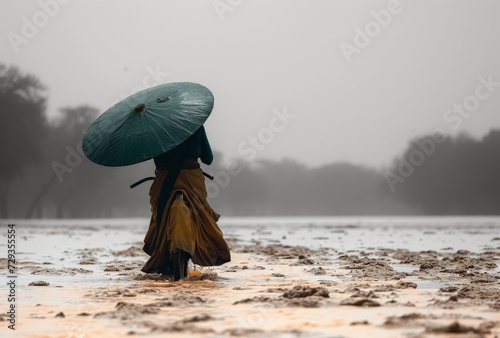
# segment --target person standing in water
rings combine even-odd
[[[156,166],[155,177],[149,192],[152,213],[149,227],[145,236],[143,249],[150,257],[141,270],[147,273],[158,273],[166,275],[172,275],[176,281],[187,276],[187,262],[190,258],[194,264],[205,266],[215,266],[230,262],[230,250],[217,223],[220,216],[212,208],[208,202],[204,174],[197,159],[208,165],[213,162],[213,154],[204,127],[202,126],[184,142],[167,152],[154,158],[154,162]]]

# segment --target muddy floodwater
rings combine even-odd
[[[0,246],[4,292],[0,312],[0,336],[11,337],[326,337],[500,337],[500,218],[487,217],[355,218],[222,218],[219,224],[231,248],[232,261],[222,266],[209,268],[190,265],[190,278],[177,282],[152,274],[144,274],[140,270],[147,258],[142,249],[142,241],[149,223],[147,219],[79,220],[18,220],[0,221],[4,230],[12,223],[16,223],[16,331],[9,329],[7,294],[7,231],[3,231]]]

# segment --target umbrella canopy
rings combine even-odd
[[[125,166],[145,161],[164,153],[185,141],[201,127],[212,111],[214,100],[212,93],[205,87],[198,84],[186,82],[164,84],[144,90],[130,96],[116,104],[105,112],[93,122],[84,135],[82,147],[85,154],[91,161],[106,166]]]

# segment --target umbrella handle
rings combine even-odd
[[[212,176],[207,173],[203,171],[203,175],[211,180],[214,180],[214,176]]]
[[[156,178],[154,177],[148,177],[144,178],[130,185],[131,190],[132,189],[141,184],[149,180],[153,180]]]

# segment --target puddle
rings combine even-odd
[[[410,273],[414,271],[418,271],[419,270],[419,266],[411,264],[393,264],[391,265],[395,271],[403,273]]]
[[[450,283],[446,283],[429,281],[412,281],[417,284],[417,289],[438,289],[443,288],[447,286],[450,286]]]
[[[415,277],[408,276],[405,280],[405,281],[410,282],[417,284],[417,289],[419,289],[430,290],[443,288],[449,286],[454,286],[457,284],[448,282],[432,281],[428,281],[430,280],[423,281]]]

